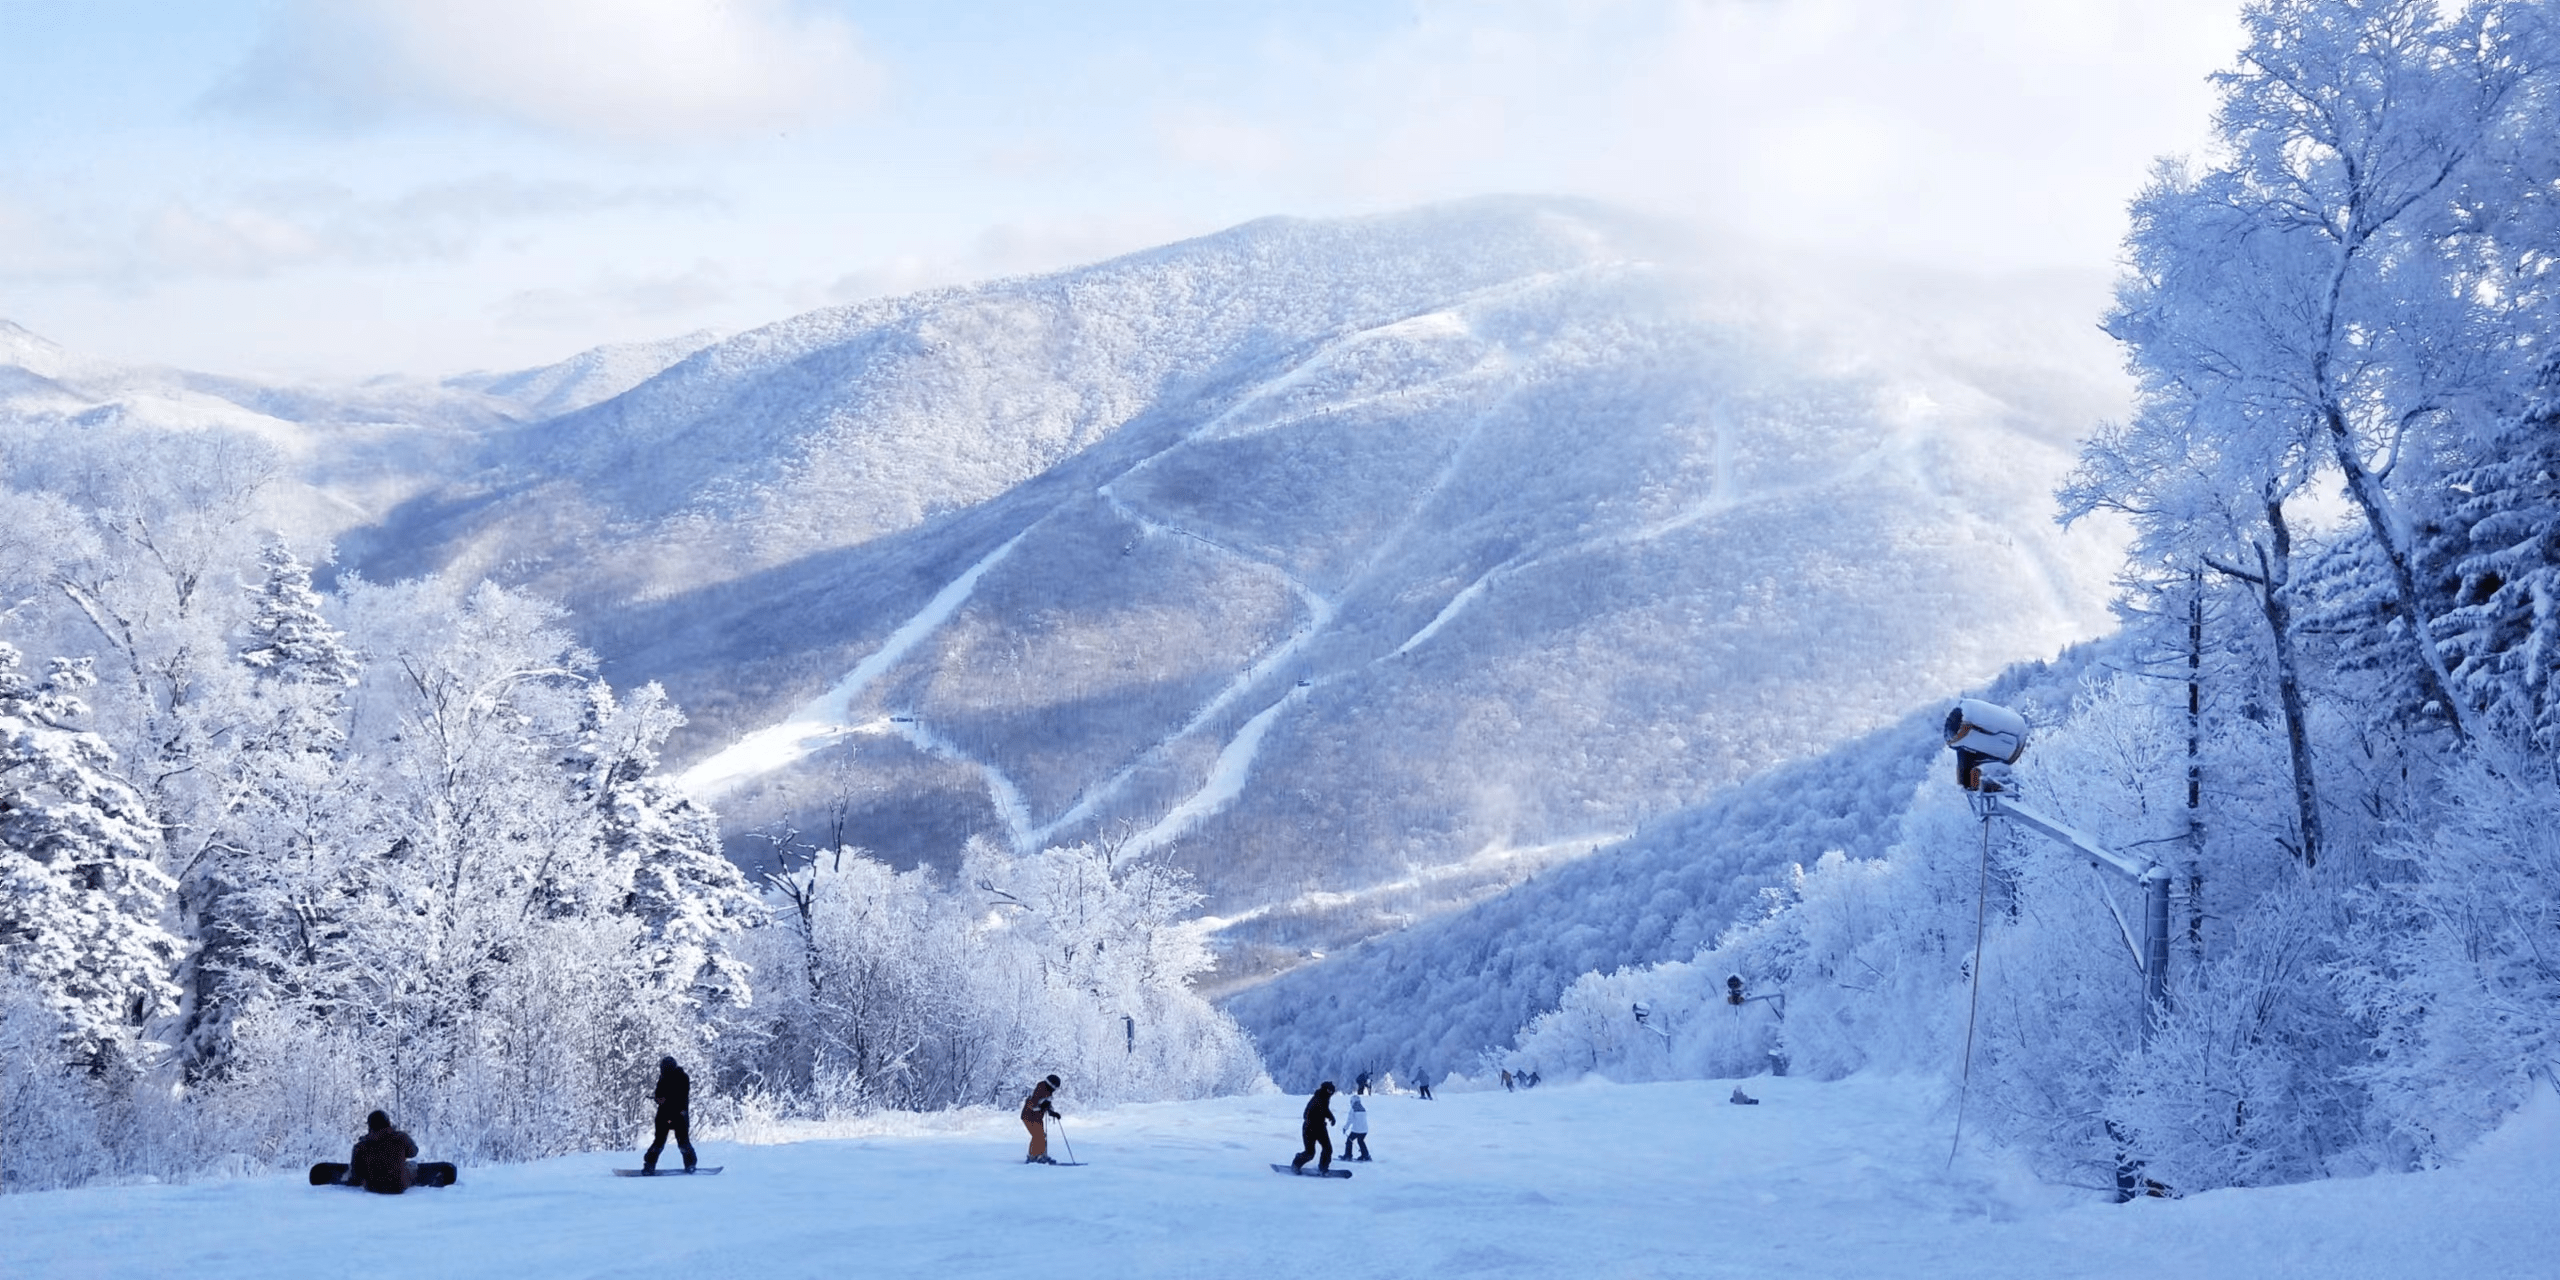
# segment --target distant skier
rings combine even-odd
[[[1053,1106],[1050,1098],[1061,1085],[1060,1076],[1052,1073],[1037,1084],[1023,1103],[1019,1114],[1029,1133],[1030,1141],[1025,1163],[1056,1164],[1046,1152],[1045,1117],[1063,1117]]]
[[[1293,1158],[1290,1166],[1293,1172],[1302,1171],[1304,1164],[1320,1150],[1319,1173],[1329,1172],[1333,1149],[1327,1127],[1336,1122],[1329,1105],[1337,1090],[1335,1083],[1329,1080],[1323,1082],[1311,1097],[1302,1114],[1302,1151]]]
[[[1346,1161],[1369,1162],[1371,1157],[1368,1150],[1367,1135],[1369,1130],[1369,1116],[1363,1100],[1355,1095],[1351,1102],[1346,1123],[1346,1133],[1343,1151]]]
[[[1429,1081],[1426,1073],[1417,1070],[1415,1077],[1421,1100],[1433,1100]]]
[[[663,1056],[654,1090],[655,1111],[653,1141],[644,1154],[643,1170],[652,1173],[670,1135],[674,1136],[687,1172],[695,1170],[697,1159],[689,1137],[690,1080],[672,1056]]]
[[[1507,1068],[1501,1071],[1501,1079],[1506,1092],[1514,1091],[1514,1076]]]
[[[412,1163],[419,1149],[409,1135],[393,1126],[384,1111],[374,1110],[366,1118],[367,1133],[354,1144],[345,1178],[348,1183],[380,1194],[402,1194],[416,1181]]]
[[[1363,1071],[1356,1077],[1355,1096],[1366,1095],[1370,1092],[1370,1081],[1371,1077],[1369,1072]]]

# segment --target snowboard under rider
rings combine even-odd
[[[1029,1148],[1025,1163],[1056,1164],[1046,1151],[1045,1117],[1062,1117],[1051,1102],[1052,1096],[1061,1085],[1060,1076],[1051,1073],[1036,1085],[1022,1104],[1020,1116],[1029,1133]]]
[[[695,1170],[697,1157],[689,1136],[690,1079],[671,1055],[662,1059],[653,1097],[656,1104],[653,1141],[644,1153],[643,1170],[652,1173],[671,1133],[675,1137],[687,1173]]]
[[[1355,1096],[1351,1101],[1345,1128],[1343,1154],[1346,1161],[1369,1162],[1371,1158],[1368,1149],[1369,1114],[1362,1098]]]
[[[368,1191],[383,1194],[401,1194],[415,1182],[414,1160],[419,1148],[407,1133],[392,1126],[386,1113],[375,1109],[366,1118],[367,1133],[353,1145],[345,1180]]]
[[[1329,1172],[1333,1149],[1327,1127],[1336,1122],[1329,1105],[1337,1090],[1335,1083],[1329,1080],[1323,1082],[1310,1098],[1302,1117],[1302,1151],[1292,1159],[1291,1168],[1293,1172],[1302,1172],[1304,1164],[1320,1150],[1319,1172]]]

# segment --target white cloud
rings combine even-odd
[[[863,105],[876,95],[881,77],[844,21],[778,0],[289,0],[255,53],[213,97],[225,106],[346,121],[424,109],[493,118],[568,134],[631,140],[703,138],[823,121]]]
[[[2240,42],[2230,0],[1521,0],[1500,4],[1426,0],[1412,25],[1363,47],[1281,47],[1263,69],[1259,99],[1167,103],[1156,143],[1166,160],[1256,183],[1283,169],[1298,183],[1378,206],[1487,190],[1571,191],[1683,214],[1773,240],[1916,258],[1950,256],[1991,265],[2104,260],[2153,155],[2201,141],[2212,101],[2205,78]]]
[[[702,261],[681,272],[634,276],[611,274],[577,286],[522,290],[500,301],[494,309],[496,321],[511,328],[580,334],[605,331],[637,321],[654,324],[673,323],[666,318],[691,316],[733,301],[737,293],[725,269],[717,263]]]
[[[193,277],[255,278],[298,268],[450,260],[466,257],[502,231],[548,220],[560,222],[628,210],[655,212],[700,210],[720,203],[704,190],[667,186],[602,187],[578,181],[534,180],[491,174],[420,186],[388,196],[365,195],[333,182],[279,182],[165,198],[129,212],[0,206],[0,280],[82,279],[130,284]]]

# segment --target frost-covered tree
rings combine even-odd
[[[75,724],[87,710],[73,692],[94,683],[85,664],[59,659],[41,682],[28,677],[16,647],[0,642],[0,967],[29,983],[60,1024],[59,1037],[69,1059],[98,1071],[133,1065],[141,1056],[140,1030],[155,1016],[174,1010],[180,993],[171,978],[181,947],[162,920],[173,883],[155,863],[158,841],[138,792],[116,775],[116,756],[101,738]]]
[[[240,651],[241,661],[278,684],[332,689],[356,684],[362,667],[345,643],[343,633],[326,619],[320,597],[311,586],[311,570],[281,542],[273,542],[259,554],[263,577],[256,591],[256,610],[242,627],[249,641]]]
[[[366,808],[354,800],[359,785],[347,775],[346,698],[363,670],[310,584],[310,568],[278,541],[263,549],[255,610],[244,624],[240,661],[253,673],[234,706],[236,751],[228,759],[219,801],[179,868],[184,900],[193,905],[190,932],[194,942],[183,976],[189,999],[179,1036],[188,1077],[216,1076],[228,1068],[230,1020],[245,1000],[294,984],[293,971],[314,959],[317,939],[328,931],[332,900],[344,893],[342,854],[353,834],[347,817]],[[299,955],[299,963],[277,963],[277,955]]]
[[[2553,675],[2560,670],[2560,359],[2544,367],[2541,393],[2518,417],[2493,451],[2448,477],[2454,497],[2440,519],[2434,545],[2441,572],[2455,583],[2438,631],[2462,704],[2504,735],[2549,756],[2560,753],[2560,692]]]
[[[2512,403],[2533,358],[2517,339],[2536,324],[2528,282],[2548,248],[2496,235],[2512,222],[2499,216],[2548,182],[2547,153],[2510,144],[2513,134],[2534,129],[2536,66],[2547,35],[2536,6],[2477,4],[2446,12],[2426,0],[2264,0],[2242,12],[2249,39],[2236,69],[2217,77],[2224,98],[2216,121],[2225,159],[2198,173],[2169,168],[2136,205],[2135,267],[2109,329],[2131,346],[2148,402],[2180,401],[2182,425],[2220,443],[2251,435],[2292,450],[2340,480],[2360,514],[2389,588],[2406,676],[2418,699],[2458,733],[2462,722],[2434,629],[2435,600],[2418,579],[2416,535],[2402,487],[2426,482],[2430,461],[2489,413]]]
[[[577,753],[583,788],[598,812],[597,839],[617,881],[627,877],[631,889],[618,910],[637,919],[649,968],[660,986],[706,1002],[744,1005],[753,1001],[749,968],[730,952],[733,935],[764,920],[766,911],[735,864],[723,854],[715,815],[655,776],[658,750],[684,719],[658,684],[650,683],[622,700],[599,680],[591,685]]]

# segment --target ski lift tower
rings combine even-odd
[[[2011,766],[2022,756],[2028,736],[2027,720],[2013,710],[1981,700],[1965,698],[1950,712],[1945,723],[1946,745],[1957,754],[1957,782],[1966,791],[1973,810],[1985,823],[1996,817],[2009,819],[2090,858],[2092,866],[2114,870],[2141,885],[2145,893],[2144,941],[2136,951],[2145,986],[2145,1011],[2141,1039],[2148,1045],[2166,1011],[2170,867],[2157,859],[2139,859],[2108,849],[2082,833],[2017,800]]]

